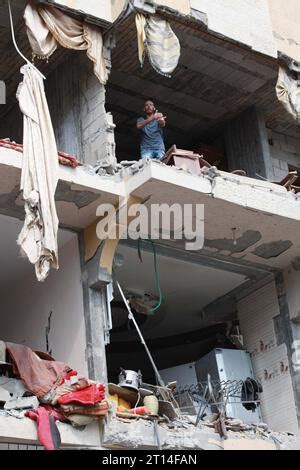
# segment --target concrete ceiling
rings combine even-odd
[[[18,219],[2,215],[0,215],[0,290],[8,287],[13,290],[14,283],[21,281],[25,277],[33,272],[34,268],[27,259],[22,257],[16,241],[23,225]],[[63,249],[64,245],[77,236],[73,232],[65,230],[59,230],[58,237],[58,242],[59,250]]]
[[[163,295],[163,302],[161,308],[151,315],[143,327],[143,331],[150,337],[156,337],[169,336],[195,330],[203,325],[202,311],[206,306],[239,286],[245,282],[245,276],[212,268],[195,263],[159,255],[157,261],[160,282]],[[143,263],[140,262],[137,249],[121,245],[118,250],[118,254],[123,256],[123,266],[115,268],[115,276],[126,293],[145,293],[154,297],[158,296],[153,261],[153,253],[143,250],[142,255]],[[115,318],[115,326],[125,319]],[[118,290],[115,288],[115,298],[119,300]]]

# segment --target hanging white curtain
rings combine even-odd
[[[51,267],[58,269],[57,239],[58,223],[54,196],[58,180],[58,155],[51,119],[45,94],[43,80],[37,72],[29,65],[25,65],[20,71],[24,75],[23,82],[19,85],[17,96],[24,120],[23,139],[23,154],[22,163],[21,186],[25,203],[25,222],[17,241],[21,247],[21,251],[26,255],[31,263],[35,265],[36,275],[39,281],[45,281]]]
[[[33,55],[41,59],[48,59],[55,51],[59,45],[66,48],[77,50],[86,50],[89,58],[94,64],[94,73],[102,84],[106,83],[108,76],[103,53],[103,41],[101,31],[98,27],[77,19],[71,17],[64,13],[60,10],[51,6],[42,5],[31,2],[25,7],[24,17],[27,28],[27,34],[33,53]]]

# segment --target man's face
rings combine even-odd
[[[151,101],[149,100],[145,102],[145,108],[144,106],[145,112],[147,115],[149,114],[152,114],[155,110],[154,103]]]

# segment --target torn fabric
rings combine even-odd
[[[31,2],[26,6],[24,17],[27,28],[27,34],[33,52],[33,56],[42,59],[48,59],[55,51],[59,45],[68,49],[81,50],[86,50],[89,58],[94,63],[94,73],[102,84],[106,83],[108,76],[103,53],[103,42],[102,35],[98,27],[73,18],[62,12],[62,11],[51,6],[38,5]]]
[[[135,17],[135,21],[137,30],[138,52],[139,60],[142,67],[143,65],[145,55],[146,35],[145,31],[146,21],[144,15],[138,13]]]
[[[54,197],[58,179],[58,166],[57,149],[51,120],[44,89],[43,80],[29,64],[22,67],[21,72],[24,76],[23,81],[20,85],[17,94],[21,111],[24,115],[23,134],[23,152],[21,182],[21,190],[23,190],[23,198],[25,202],[25,222],[18,239],[21,250],[35,266],[36,276],[39,281],[45,281],[51,267],[58,269],[58,252],[57,243],[58,221]]]
[[[278,80],[276,86],[276,92],[278,99],[282,104],[288,113],[300,124],[300,81],[292,77],[283,67],[279,67],[279,71]]]
[[[149,60],[153,68],[162,75],[170,77],[172,72],[174,71],[178,64],[180,56],[180,42],[167,21],[154,15],[147,17],[141,14],[137,14],[135,18],[137,31],[139,61],[143,67],[144,58],[146,53],[148,54]]]

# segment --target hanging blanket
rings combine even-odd
[[[13,366],[13,370],[16,377],[20,378],[28,390],[39,398],[41,398],[51,390],[61,384],[63,378],[70,370],[69,366],[59,361],[41,360],[29,347],[19,344],[6,342],[6,348]]]
[[[21,190],[23,190],[23,198],[25,202],[25,222],[17,241],[21,247],[21,251],[26,255],[31,263],[35,264],[36,276],[39,281],[45,281],[51,267],[58,269],[57,237],[58,221],[54,197],[58,179],[58,166],[57,149],[49,111],[45,95],[43,80],[31,66],[27,65],[20,70],[24,75],[23,81],[20,85],[17,94],[21,111],[24,115],[22,172],[21,177]]]
[[[137,30],[139,59],[142,67],[146,52],[153,68],[159,73],[165,76],[170,77],[175,68],[177,67],[180,55],[180,42],[167,21],[154,15],[146,18],[143,14],[137,14],[135,19]]]
[[[24,13],[24,17],[27,28],[27,34],[33,52],[33,56],[42,59],[48,59],[55,51],[59,45],[66,48],[77,50],[86,50],[89,58],[94,64],[94,73],[102,84],[105,84],[108,78],[103,52],[103,45],[102,34],[98,27],[73,18],[52,6],[40,5],[30,2],[27,6]]]

